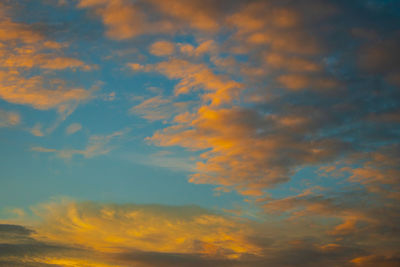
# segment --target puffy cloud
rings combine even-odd
[[[88,90],[80,88],[64,88],[60,82],[60,81],[55,80],[53,86],[56,88],[43,88],[44,84],[47,83],[42,76],[34,76],[29,78],[25,78],[19,75],[8,72],[0,71],[0,82],[2,85],[2,89],[0,92],[0,97],[9,102],[16,104],[29,105],[37,109],[44,110],[55,108],[61,113],[68,112],[68,110],[73,109],[75,105],[81,102],[86,101],[92,97],[92,92]]]
[[[130,63],[129,65],[133,70],[152,71],[156,71],[161,73],[171,79],[179,79],[180,81],[175,87],[174,94],[177,96],[183,94],[187,94],[194,90],[206,90],[207,93],[201,97],[206,101],[211,101],[211,106],[217,106],[231,102],[240,95],[238,94],[243,85],[236,81],[223,76],[215,74],[211,69],[204,64],[196,64],[186,60],[174,58],[168,61],[162,62],[152,65],[151,64],[144,66],[134,63]]]
[[[130,63],[130,67],[135,71],[158,72],[175,81],[174,94],[175,99],[194,92],[199,100],[172,117],[171,124],[157,131],[147,139],[161,146],[179,146],[192,150],[201,151],[195,173],[189,180],[196,183],[210,183],[239,191],[243,194],[261,196],[267,189],[287,181],[301,168],[324,163],[359,152],[376,149],[370,140],[395,143],[396,114],[398,103],[398,93],[389,87],[378,88],[370,85],[376,79],[384,81],[395,81],[396,74],[394,64],[383,51],[391,51],[397,35],[380,31],[387,37],[382,41],[372,34],[365,43],[366,34],[359,34],[354,40],[354,30],[370,12],[364,4],[334,3],[316,0],[306,4],[290,1],[291,5],[277,3],[270,1],[251,1],[238,6],[233,3],[227,11],[214,7],[201,7],[212,15],[208,8],[217,9],[223,22],[218,30],[230,29],[223,42],[206,38],[196,31],[194,35],[199,46],[181,43],[176,45],[180,51],[167,60],[152,64]],[[154,118],[165,110],[160,107],[168,103],[160,103],[160,98],[146,100],[133,109],[153,111]],[[347,18],[354,8],[362,10],[362,15],[352,21]],[[375,131],[385,123],[385,133]],[[209,62],[198,56],[209,53]],[[379,76],[365,76],[365,71],[372,72]],[[163,17],[173,21],[178,14]],[[142,9],[143,15],[153,11]],[[340,20],[350,24],[334,24]],[[204,52],[196,51],[204,45]]]
[[[213,40],[206,40],[204,41],[203,41],[196,47],[190,44],[184,43],[180,43],[178,44],[180,52],[185,55],[194,56],[200,56],[209,53],[213,53],[219,48]]]
[[[176,83],[173,92],[147,97],[140,103],[131,108],[130,112],[149,120],[163,120],[162,128],[146,139],[160,146],[179,146],[195,152],[197,167],[187,166],[195,172],[190,177],[191,182],[218,185],[220,191],[235,190],[243,195],[259,197],[254,202],[262,208],[267,219],[261,223],[244,224],[234,219],[206,212],[187,215],[189,208],[180,210],[132,205],[84,204],[73,203],[46,205],[40,214],[45,220],[45,224],[37,228],[36,238],[68,246],[72,244],[105,254],[123,265],[135,263],[182,265],[305,266],[357,266],[398,265],[399,199],[399,160],[398,148],[399,74],[396,53],[398,16],[389,10],[390,1],[284,1],[173,1],[79,0],[78,7],[92,12],[102,20],[108,37],[119,41],[146,35],[156,35],[156,41],[176,33],[177,40],[196,40],[191,43],[156,42],[149,36],[142,39],[151,54],[170,57],[152,58],[150,65],[142,59],[127,65],[135,72],[158,72]],[[46,84],[39,76],[23,77],[18,69],[34,68],[49,71],[68,68],[82,70],[93,67],[80,61],[60,57],[63,64],[50,57],[46,50],[61,51],[65,44],[45,41],[44,36],[24,24],[4,20],[3,24],[20,33],[0,34],[1,41],[25,45],[0,64],[17,71],[3,73],[2,98],[9,102],[30,105],[36,108],[67,110],[91,97],[91,92],[78,88],[65,88],[57,80]],[[302,168],[319,167],[323,164],[324,180],[308,181],[328,184],[338,182],[330,190],[310,189],[296,195],[280,197],[268,195],[269,189],[289,181]],[[89,137],[88,145],[82,149],[64,149],[33,147],[35,151],[55,154],[66,159],[78,154],[88,158],[107,153],[113,148],[112,141],[122,134]],[[65,259],[53,258],[41,259],[43,263],[82,265],[81,258]],[[160,164],[165,155],[152,155],[156,164],[176,165],[174,157]],[[276,229],[267,223],[273,221],[283,228]]]
[[[226,3],[222,2],[217,4],[213,1],[209,0],[203,1],[189,1],[175,0],[167,2],[158,0],[144,1],[135,1],[135,2],[124,0],[109,1],[97,0],[80,0],[77,6],[80,8],[86,8],[94,11],[94,13],[100,17],[107,29],[106,35],[111,38],[119,40],[133,38],[141,35],[174,33],[185,30],[194,29],[198,31],[215,32],[220,28],[219,23],[221,19],[220,15]]]
[[[151,53],[157,56],[165,56],[173,54],[175,49],[175,45],[173,43],[166,41],[157,41],[151,45],[149,49],[150,53]]]
[[[154,33],[169,32],[175,29],[174,25],[167,21],[150,21],[147,14],[142,12],[140,3],[134,3],[122,0],[113,1],[91,0],[81,0],[77,6],[81,8],[92,8],[96,14],[100,16],[103,22],[107,27],[107,36],[114,39],[128,39],[143,34]]]
[[[56,109],[62,118],[67,116],[75,109],[77,105],[92,98],[93,91],[80,88],[76,88],[68,86],[65,81],[50,74],[60,70],[70,69],[91,70],[94,66],[86,64],[81,60],[64,55],[64,51],[68,48],[68,44],[54,41],[52,40],[41,31],[37,30],[34,24],[30,24],[21,22],[15,22],[9,14],[12,14],[11,7],[7,5],[7,12],[0,18],[0,69],[0,98],[8,102],[15,104],[27,105],[40,110]]]
[[[262,195],[262,189],[287,181],[292,172],[291,168],[299,164],[314,164],[328,160],[335,156],[339,152],[342,145],[338,140],[330,139],[299,142],[294,135],[282,133],[291,128],[291,124],[277,124],[276,119],[256,113],[252,111],[239,108],[229,109],[215,109],[208,107],[202,107],[194,116],[193,120],[179,120],[180,124],[175,125],[155,133],[150,139],[160,146],[170,146],[177,145],[196,150],[209,150],[200,157],[205,161],[198,162],[197,167],[198,173],[192,176],[190,181],[197,183],[205,183],[218,184],[235,188],[245,194]]]

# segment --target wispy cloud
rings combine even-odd
[[[15,112],[7,111],[0,109],[0,127],[10,127],[18,125],[20,123],[21,119],[19,114]]]
[[[177,206],[97,203],[93,202],[79,202],[63,200],[39,204],[33,208],[39,222],[26,221],[30,227],[13,224],[0,224],[0,235],[4,242],[0,262],[5,263],[10,262],[22,266],[33,264],[72,264],[94,266],[129,266],[133,264],[141,266],[172,266],[176,265],[195,266],[207,264],[221,266],[264,266],[268,265],[281,266],[318,266],[331,263],[347,266],[375,264],[393,266],[400,261],[395,254],[380,255],[374,252],[374,246],[368,246],[371,239],[355,246],[347,239],[337,239],[325,236],[310,222],[283,222],[279,226],[267,223],[262,224],[213,212],[196,206]]]
[[[66,70],[74,71],[78,70],[83,71],[89,71],[96,68],[96,66],[84,63],[82,60],[66,55],[66,51],[69,46],[69,42],[60,42],[53,40],[37,29],[34,24],[15,21],[10,12],[1,16],[0,23],[0,39],[1,43],[0,50],[0,84],[2,88],[0,91],[0,98],[12,104],[27,105],[36,109],[43,110],[55,109],[59,114],[60,120],[62,120],[73,112],[78,105],[93,98],[93,90],[89,90],[79,87],[67,85],[67,81],[54,75],[57,71]],[[12,5],[5,3],[4,8],[8,10],[12,9]],[[60,122],[56,122],[53,127],[57,127]]]
[[[81,155],[86,158],[90,158],[98,156],[107,154],[111,151],[117,147],[111,142],[118,138],[120,138],[127,134],[131,129],[125,129],[123,130],[114,132],[108,135],[91,135],[85,148],[83,149],[60,149],[48,148],[37,146],[32,146],[31,149],[33,151],[45,153],[55,153],[58,157],[62,158],[69,159],[76,155]]]
[[[73,123],[69,125],[66,129],[66,134],[70,135],[75,133],[81,130],[82,129],[82,125],[78,123]]]

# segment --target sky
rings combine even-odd
[[[29,267],[66,266],[70,267],[115,266],[280,266],[394,267],[400,265],[400,33],[400,2],[395,0],[247,0],[0,0],[0,265]]]

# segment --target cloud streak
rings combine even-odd
[[[83,156],[85,158],[90,158],[98,156],[107,154],[115,148],[115,146],[111,144],[114,139],[121,138],[128,133],[131,129],[124,129],[126,130],[117,131],[112,133],[108,135],[91,135],[85,148],[83,149],[61,149],[47,148],[39,146],[32,146],[31,149],[33,151],[43,153],[55,153],[58,157],[66,159],[70,159],[74,156],[79,155]]]

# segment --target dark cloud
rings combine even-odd
[[[7,224],[0,224],[0,236],[5,235],[13,235],[24,236],[28,236],[34,231],[32,230],[19,225]]]

